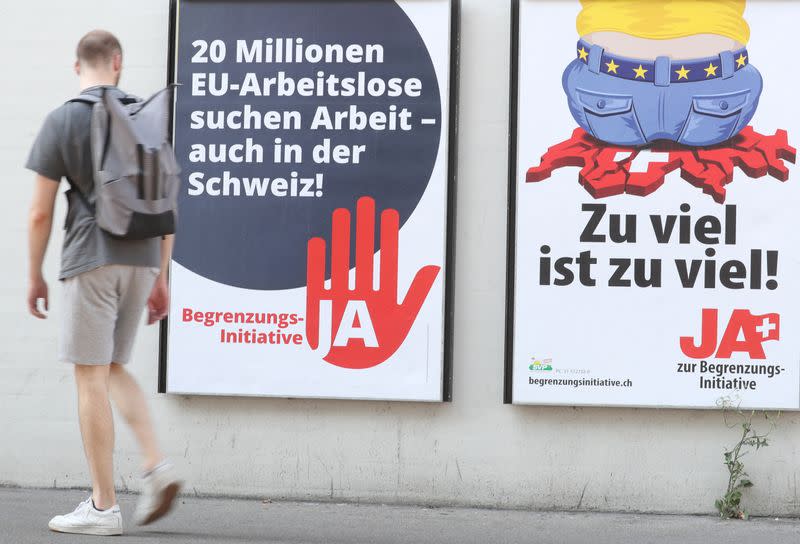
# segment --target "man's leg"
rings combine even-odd
[[[134,516],[136,523],[142,525],[151,523],[168,513],[181,486],[173,466],[165,460],[157,443],[144,394],[134,379],[122,366],[130,360],[133,344],[143,311],[159,271],[155,268],[137,267],[121,267],[120,272],[123,278],[119,309],[114,332],[114,347],[110,375],[111,391],[114,402],[134,432],[142,450],[145,473],[142,479],[142,488]]]
[[[137,524],[144,525],[154,522],[169,512],[181,486],[180,480],[176,477],[174,468],[164,457],[158,445],[144,394],[132,375],[128,373],[122,364],[112,363],[110,374],[111,393],[117,407],[135,434],[143,455],[143,466],[145,473],[142,479],[142,489],[134,515]]]
[[[144,394],[135,380],[121,364],[112,363],[110,371],[110,389],[112,398],[117,408],[134,433],[141,449],[143,457],[143,467],[145,471],[152,471],[164,458],[158,445]]]
[[[73,512],[53,517],[48,524],[50,530],[68,533],[102,535],[119,535],[123,532],[121,511],[116,503],[113,472],[114,427],[109,395],[110,365],[112,359],[114,326],[117,320],[117,275],[114,267],[102,267],[65,279],[63,285],[64,301],[63,306],[64,316],[59,344],[59,360],[73,365],[76,379],[80,428],[92,481],[92,497],[80,503]]]
[[[109,365],[87,365],[75,364],[75,374],[78,394],[80,427],[86,456],[89,466],[93,487],[92,497],[96,508],[100,510],[108,509],[116,504],[113,471],[114,430],[112,413],[109,398]]]

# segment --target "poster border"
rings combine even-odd
[[[514,341],[515,307],[517,196],[518,140],[519,68],[520,0],[510,0],[511,10],[510,62],[509,127],[507,249],[506,319],[504,365],[503,403],[508,405],[525,406],[558,407],[623,408],[657,410],[666,409],[708,411],[719,411],[724,408],[718,406],[703,406],[684,404],[624,404],[563,402],[533,402],[515,403],[513,398],[514,384]],[[766,408],[744,404],[737,407],[743,410],[754,410],[788,412],[799,412],[800,407],[778,408]]]
[[[445,234],[444,336],[443,341],[442,386],[442,402],[452,402],[454,331],[455,263],[456,265],[455,243],[457,198],[459,105],[460,87],[460,61],[461,45],[460,40],[461,0],[450,0],[450,47],[448,119],[449,124],[448,131],[447,188]]]
[[[175,84],[177,45],[178,0],[170,0],[168,20],[167,72],[166,77],[166,84],[171,85]],[[169,325],[169,313],[160,321],[159,336],[158,373],[157,380],[157,393],[166,394],[168,333]],[[171,144],[174,145],[174,130],[175,98],[173,95],[169,110],[168,132]]]
[[[449,48],[449,80],[447,173],[445,179],[447,191],[446,204],[444,265],[445,269],[442,357],[442,369],[441,398],[433,403],[452,402],[455,275],[456,256],[455,252],[456,200],[458,153],[458,129],[460,58],[460,28],[461,0],[449,0],[450,9]],[[179,0],[170,0],[169,10],[166,85],[176,84],[178,25],[179,21]],[[159,336],[157,393],[167,394],[167,349],[169,338],[169,318],[165,317],[160,323]],[[384,399],[367,399],[323,397],[300,397],[285,395],[258,395],[257,398],[312,398],[316,400],[351,400],[358,401],[371,400],[381,402],[424,402],[419,400],[403,401]],[[175,100],[170,104],[169,133],[174,144],[174,128]],[[205,395],[180,393],[184,396],[213,396],[238,397],[244,395]],[[269,0],[248,0],[252,1],[271,1]]]
[[[509,125],[508,180],[506,285],[506,311],[503,404],[513,404],[514,331],[516,244],[516,227],[517,189],[516,185],[518,158],[517,154],[518,106],[519,30],[519,15],[520,5],[519,0],[510,0],[511,6],[510,65]]]

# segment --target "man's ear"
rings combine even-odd
[[[119,74],[121,72],[122,66],[122,55],[118,53],[114,55],[113,54],[112,63],[112,67],[115,74]]]
[[[80,76],[81,72],[80,60],[76,60],[74,64],[74,71],[76,75]]]

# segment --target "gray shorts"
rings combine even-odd
[[[159,271],[158,268],[117,265],[107,265],[63,280],[63,316],[59,346],[59,361],[77,364],[102,365],[113,363],[125,364],[129,361],[142,313]]]

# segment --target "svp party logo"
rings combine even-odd
[[[700,334],[694,337],[686,336],[680,338],[680,348],[685,356],[694,359],[706,359],[710,358],[729,359],[736,353],[745,354],[750,358],[756,360],[766,360],[764,342],[780,340],[780,314],[774,313],[755,315],[750,310],[740,309],[734,310],[726,322],[720,320],[719,309],[703,309],[700,330]]]
[[[330,287],[326,287],[326,240],[315,237],[308,242],[306,337],[311,348],[320,352],[328,363],[348,369],[364,369],[374,367],[387,361],[405,341],[440,271],[440,266],[428,265],[418,271],[402,301],[398,301],[399,235],[399,213],[392,209],[383,210],[380,219],[380,235],[379,286],[374,287],[375,223],[375,200],[365,196],[357,202],[355,238],[355,277],[354,288],[350,289],[351,215],[349,209],[341,208],[334,211],[330,257]]]
[[[532,372],[551,372],[554,370],[552,364],[552,359],[550,358],[539,359],[533,356],[529,365],[529,370]]]
[[[752,178],[768,176],[786,182],[790,174],[783,161],[796,162],[796,150],[789,145],[787,131],[779,130],[773,135],[759,134],[749,123],[755,115],[764,86],[761,74],[752,63],[746,44],[750,33],[744,17],[745,2],[686,2],[666,7],[657,2],[642,2],[636,11],[635,26],[617,33],[596,32],[594,21],[630,21],[628,2],[586,2],[577,23],[580,36],[574,56],[561,77],[570,112],[578,125],[571,138],[547,149],[539,165],[527,170],[526,183],[538,183],[550,177],[555,169],[579,166],[578,182],[596,199],[625,193],[646,197],[663,185],[666,175],[679,169],[681,178],[723,204],[726,198],[725,186],[733,181],[736,167]],[[709,57],[708,40],[696,39],[694,56],[688,49],[656,56],[648,39],[653,29],[667,27],[677,36],[690,36],[711,11],[735,27],[727,30],[706,20],[711,43],[730,42],[735,45]]]

